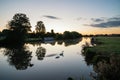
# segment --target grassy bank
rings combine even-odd
[[[101,44],[97,44],[97,46],[91,47],[87,47],[86,50],[89,51],[96,53],[100,53],[109,54],[113,54],[111,53],[116,54],[120,54],[120,37],[95,37],[95,39],[96,39],[98,43],[102,43]]]
[[[120,37],[95,37],[95,42],[97,45],[93,47],[86,46],[82,49],[84,50],[83,53],[84,57],[85,55],[85,60],[88,66],[89,65],[93,65],[94,69],[95,72],[99,74],[95,77],[99,79],[97,80],[120,80],[119,78],[120,74]]]

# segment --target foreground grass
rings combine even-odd
[[[111,54],[120,54],[120,37],[97,37],[94,39],[98,40],[96,41],[101,43],[102,44],[97,44],[97,46],[91,47],[87,47],[87,51],[91,51],[96,53],[100,53]]]

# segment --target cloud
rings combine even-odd
[[[94,22],[91,24],[85,24],[85,26],[89,26],[103,28],[116,27],[120,27],[120,17],[113,17],[111,18],[92,18],[90,19]]]
[[[48,15],[46,15],[42,16],[50,19],[61,19],[59,18],[54,16]]]
[[[107,21],[109,22],[105,22],[96,24],[92,24],[89,26],[96,27],[104,28],[113,27],[120,27],[120,21]]]
[[[108,21],[120,21],[120,17],[112,17],[114,18],[109,18]]]
[[[94,22],[101,22],[105,20],[102,18],[92,18],[90,19]]]

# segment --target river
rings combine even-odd
[[[82,56],[81,50],[82,52],[82,47],[86,42],[90,44],[90,38],[83,38],[74,40],[56,41],[46,42],[42,43],[38,42],[29,43],[25,43],[25,45],[19,48],[9,48],[1,47],[0,50],[0,80],[66,80],[71,77],[72,78],[75,80],[80,80],[80,78],[84,78],[86,80],[92,80],[91,76],[90,75],[91,72],[94,72],[93,67],[93,65],[87,65],[83,55]]]

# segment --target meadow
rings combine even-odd
[[[96,41],[95,44],[96,42],[96,46],[92,47],[87,47],[87,51],[91,51],[96,53],[109,54],[120,54],[120,37],[95,37]]]

